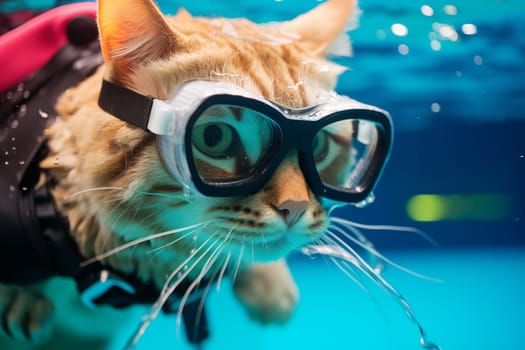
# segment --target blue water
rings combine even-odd
[[[355,57],[336,60],[351,68],[341,79],[337,90],[360,100],[383,107],[391,112],[395,125],[395,142],[393,154],[376,191],[377,202],[365,209],[349,208],[341,213],[348,218],[364,223],[407,225],[422,229],[438,241],[442,247],[435,249],[415,236],[402,233],[380,232],[367,234],[379,249],[394,260],[415,271],[441,279],[443,283],[425,281],[388,267],[384,275],[407,298],[431,339],[446,350],[485,349],[522,350],[522,317],[525,313],[525,283],[523,275],[525,260],[525,70],[523,62],[525,55],[525,2],[517,0],[400,1],[361,0],[360,5],[363,10],[360,27],[352,33]],[[376,287],[369,285],[370,292],[363,291],[325,260],[292,256],[291,265],[301,290],[301,301],[297,314],[287,326],[263,328],[249,321],[235,301],[227,285],[219,292],[213,292],[207,305],[212,335],[204,349],[419,349],[417,331],[397,303]],[[251,1],[170,1],[159,1],[165,11],[173,13],[182,5],[195,15],[247,17],[259,22],[288,19],[317,4],[316,0]],[[503,196],[505,209],[501,210],[501,203],[465,203],[461,209],[471,210],[464,217],[417,223],[407,214],[406,205],[416,194],[451,195],[494,194]],[[176,338],[174,318],[161,316],[150,328],[139,344],[139,349],[189,349],[183,337]],[[114,332],[109,348],[119,350],[141,317],[139,309],[135,317],[121,320],[130,327]],[[397,22],[408,29],[408,36],[396,36],[390,27]],[[468,36],[461,29],[463,24],[473,24],[478,32]],[[444,35],[443,26],[456,32],[457,40],[448,40]],[[432,7],[433,16],[422,15],[421,5]],[[101,323],[100,328],[112,327]]]

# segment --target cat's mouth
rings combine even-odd
[[[224,238],[224,240],[237,255],[244,255],[245,259],[261,262],[267,262],[276,260],[284,257],[292,251],[297,249],[311,241],[315,240],[321,236],[322,232],[312,232],[306,233],[302,231],[292,229],[278,230],[253,231],[241,229],[234,229],[230,228]]]

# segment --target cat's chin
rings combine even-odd
[[[280,234],[276,234],[271,238],[248,240],[236,242],[231,242],[233,255],[247,263],[266,263],[276,261],[286,257],[293,251],[298,249],[309,241],[304,239],[304,237],[300,239],[294,235],[287,232]]]

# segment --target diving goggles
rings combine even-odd
[[[159,152],[167,171],[190,191],[194,189],[206,196],[218,197],[246,195],[257,192],[264,186],[287,155],[292,151],[296,151],[299,165],[310,188],[315,195],[338,201],[356,203],[365,200],[374,187],[388,157],[392,141],[392,125],[388,113],[380,109],[331,92],[320,103],[310,107],[295,109],[282,106],[233,85],[217,81],[197,80],[184,83],[165,101],[140,94],[116,84],[104,80],[98,103],[102,109],[122,120],[157,135]]]

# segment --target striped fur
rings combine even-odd
[[[134,274],[161,287],[166,283],[166,277],[180,266],[197,264],[188,277],[198,278],[212,258],[187,260],[196,250],[211,247],[217,252],[214,267],[207,270],[206,275],[212,275],[228,263],[232,269],[242,269],[255,262],[277,261],[293,250],[320,237],[327,226],[327,217],[317,198],[309,190],[294,153],[290,153],[260,193],[242,197],[187,199],[180,185],[167,173],[158,155],[154,136],[130,126],[102,111],[96,104],[102,76],[145,94],[165,100],[180,83],[193,79],[211,79],[229,82],[286,106],[301,107],[314,103],[317,97],[333,87],[341,68],[324,60],[322,53],[343,29],[353,4],[351,0],[330,0],[309,13],[279,27],[258,26],[246,20],[208,19],[194,18],[184,11],[173,17],[163,17],[151,1],[99,1],[99,25],[106,64],[93,76],[64,94],[56,106],[61,117],[47,132],[51,154],[41,164],[58,181],[54,194],[62,212],[69,220],[72,234],[86,258],[95,257],[134,240],[185,227],[196,227],[188,231],[147,241],[109,257],[105,261],[121,271]],[[304,213],[290,226],[283,220],[283,206],[288,203],[306,205]],[[318,28],[314,36],[309,34],[313,27]]]

